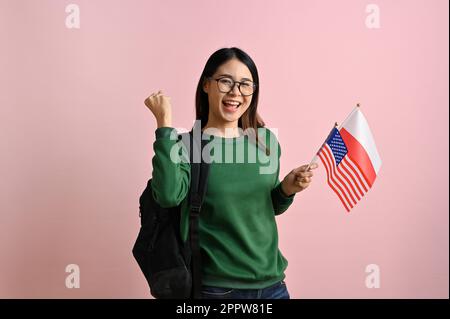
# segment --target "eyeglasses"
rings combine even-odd
[[[242,95],[244,96],[248,96],[252,95],[255,91],[257,86],[257,84],[251,81],[247,80],[239,82],[227,77],[222,77],[217,79],[209,78],[216,81],[217,81],[219,91],[223,93],[227,93],[231,92],[236,84],[238,84],[238,88]]]

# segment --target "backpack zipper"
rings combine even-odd
[[[156,239],[158,232],[160,224],[158,218],[155,218],[155,222],[156,224],[153,231],[151,240],[149,246],[149,251],[151,251],[153,250]]]

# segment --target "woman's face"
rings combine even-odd
[[[209,108],[209,121],[211,121],[215,124],[222,124],[236,126],[237,128],[237,122],[242,115],[248,108],[252,99],[252,95],[248,96],[242,95],[238,88],[239,84],[235,84],[232,90],[227,93],[222,93],[219,89],[219,83],[213,79],[223,78],[221,86],[226,88],[226,84],[231,84],[230,79],[241,82],[245,80],[247,85],[254,81],[250,71],[246,65],[237,59],[234,58],[226,62],[219,67],[210,80],[205,81],[203,88],[204,92],[208,94]],[[244,85],[240,88],[245,91]],[[237,102],[240,104],[236,106]]]

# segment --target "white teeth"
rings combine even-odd
[[[237,106],[241,104],[238,102],[224,101],[223,103],[228,105]]]

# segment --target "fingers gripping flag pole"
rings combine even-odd
[[[337,195],[348,213],[371,188],[376,178],[382,163],[379,155],[371,132],[366,119],[360,109],[360,105],[358,104],[341,125],[334,127],[325,142],[319,150],[318,156],[327,170],[327,183]]]

